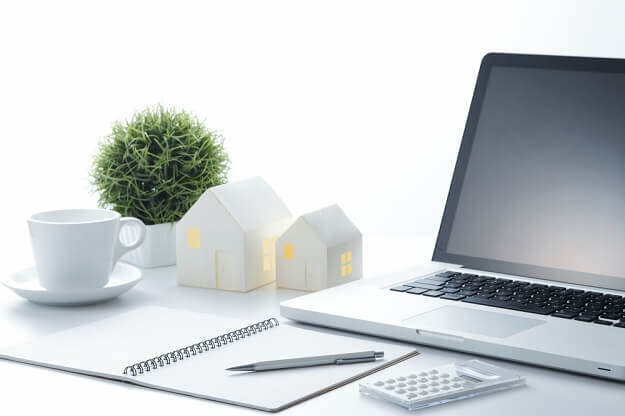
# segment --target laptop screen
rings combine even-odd
[[[434,259],[486,270],[620,289],[625,285],[625,239],[625,65],[623,61],[576,58],[493,55],[486,57],[481,69],[435,252]]]

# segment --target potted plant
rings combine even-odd
[[[148,226],[144,245],[126,255],[123,260],[144,267],[156,267],[175,264],[175,224],[209,187],[226,183],[230,160],[224,149],[222,136],[208,128],[192,114],[159,105],[136,113],[130,120],[113,124],[112,133],[101,142],[93,163],[91,174],[93,188],[99,195],[99,206],[117,211],[123,216],[137,217]],[[122,239],[132,240],[133,229],[126,227],[121,234]]]

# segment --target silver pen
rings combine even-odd
[[[298,368],[325,365],[336,365],[357,363],[374,361],[378,358],[384,357],[384,352],[368,351],[349,353],[306,357],[259,362],[227,368],[227,370],[234,371],[265,371],[281,369]]]

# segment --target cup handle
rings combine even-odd
[[[134,250],[138,247],[144,242],[146,235],[146,227],[142,221],[136,218],[132,217],[122,217],[120,220],[120,227],[119,227],[117,240],[112,266],[113,269],[117,263],[122,256],[130,251]],[[122,228],[127,225],[139,228],[139,235],[134,242],[127,244],[123,243],[120,238],[120,233]]]

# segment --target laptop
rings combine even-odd
[[[625,60],[495,53],[483,57],[431,263],[389,275],[361,280],[281,302],[281,314],[297,321],[608,378],[625,381],[625,157]]]

